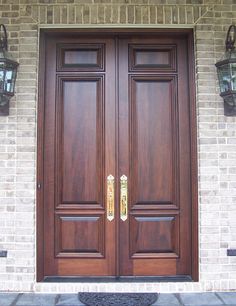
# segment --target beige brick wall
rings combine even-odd
[[[236,0],[0,0],[0,23],[4,23],[7,27],[10,51],[20,63],[16,89],[17,94],[11,101],[10,117],[0,117],[0,249],[8,249],[8,258],[0,258],[0,290],[50,292],[74,292],[87,290],[102,291],[155,291],[162,292],[222,290],[236,290],[236,257],[226,257],[226,248],[236,248],[236,119],[223,116],[223,103],[218,94],[218,86],[214,64],[224,52],[224,42],[227,29],[232,22],[236,23]],[[200,281],[196,283],[179,283],[85,284],[58,284],[36,283],[35,279],[36,263],[35,250],[36,246],[35,227],[36,212],[35,193],[37,104],[38,44],[40,27],[109,27],[113,26],[126,27],[193,27],[195,31],[196,81],[198,125],[199,175],[199,196],[200,268]]]

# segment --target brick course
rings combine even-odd
[[[0,290],[19,291],[54,292],[100,291],[148,291],[169,292],[225,290],[236,290],[236,258],[226,256],[226,248],[236,248],[236,119],[223,116],[223,102],[219,95],[218,83],[214,64],[223,54],[225,37],[229,25],[236,22],[236,6],[234,0],[92,0],[0,0],[0,22],[7,26],[9,41],[9,51],[20,63],[15,96],[11,101],[10,117],[0,117],[0,249],[8,249],[8,258],[0,258]],[[36,243],[35,230],[36,209],[35,196],[37,101],[39,33],[40,27],[112,27],[193,27],[195,32],[196,80],[196,88],[198,123],[199,179],[199,225],[200,281],[196,283],[117,283],[101,284],[95,283],[63,284],[35,283],[36,263],[35,253]]]

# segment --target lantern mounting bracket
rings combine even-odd
[[[3,25],[5,24],[0,24],[0,34],[1,32],[0,39],[0,49],[3,50],[5,49],[7,52],[8,48],[7,36],[6,27]],[[3,36],[2,34],[3,32]]]
[[[236,38],[236,27],[235,25],[231,25],[228,30],[226,39],[225,43],[226,47],[226,51],[230,51],[234,49],[235,49],[234,45]]]

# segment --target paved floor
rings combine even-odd
[[[202,293],[160,294],[157,301],[153,306],[215,306],[223,305],[232,306],[236,306],[236,292],[219,292],[215,293]],[[85,305],[79,302],[77,294],[39,294],[25,293],[27,294],[19,293],[0,293],[0,306],[78,306]]]

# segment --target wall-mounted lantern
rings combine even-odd
[[[236,50],[234,45],[236,37],[236,25],[231,25],[228,30],[226,39],[225,43],[226,47],[226,50],[221,60],[216,63],[217,70],[220,88],[220,95],[224,100],[224,114],[227,116],[236,116]]]
[[[18,63],[15,61],[13,59],[7,51],[8,47],[6,28],[3,24],[0,24],[0,115],[9,115],[9,102],[10,98],[14,95],[14,91],[17,71]]]

